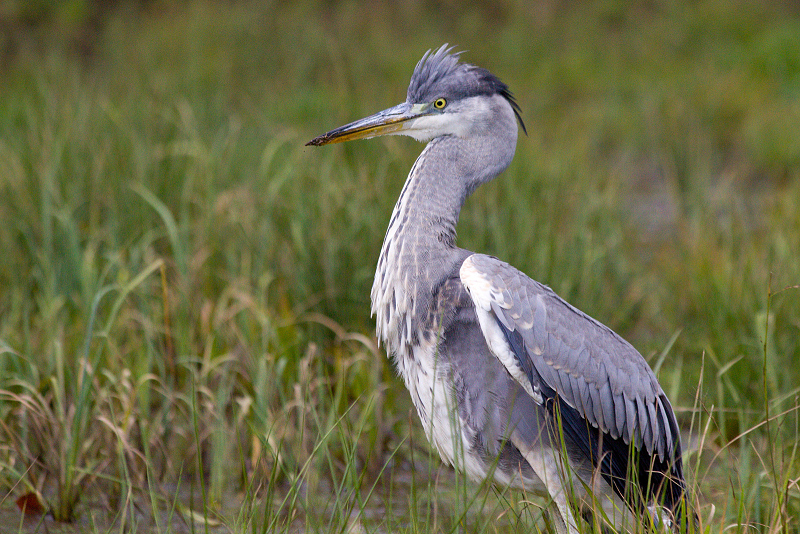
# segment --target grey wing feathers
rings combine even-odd
[[[476,306],[493,315],[507,330],[519,332],[530,362],[519,363],[524,368],[532,364],[542,381],[592,425],[616,439],[621,437],[628,445],[633,439],[637,448],[645,448],[650,455],[657,453],[660,461],[667,461],[676,451],[678,437],[672,434],[676,426],[672,410],[652,371],[640,354],[628,343],[610,329],[568,304],[549,288],[536,282],[509,265],[489,256],[474,254],[465,260],[460,271],[462,282],[469,291]]]

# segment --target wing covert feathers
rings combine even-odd
[[[531,279],[513,267],[490,256],[473,254],[464,261],[460,270],[461,281],[473,299],[483,333],[494,338],[489,348],[497,355],[497,350],[505,352],[500,359],[515,379],[528,391],[535,391],[538,403],[550,391],[570,414],[573,432],[586,422],[607,436],[617,450],[616,456],[625,455],[631,443],[640,453],[639,463],[647,471],[661,470],[664,477],[678,478],[682,488],[679,433],[672,409],[653,372],[639,353],[628,343],[610,329],[568,304],[547,287]],[[607,465],[613,473],[621,470],[624,478],[627,459],[618,458]],[[587,448],[598,445],[595,437],[582,437]],[[506,342],[500,350],[496,330],[503,330]],[[648,459],[653,469],[641,463]]]

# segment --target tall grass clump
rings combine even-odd
[[[273,3],[194,0],[183,3],[16,2],[0,9],[0,141],[0,448],[0,523],[31,531],[54,519],[73,522],[72,531],[423,532],[519,532],[545,528],[541,499],[467,481],[443,466],[427,445],[408,397],[373,337],[368,298],[374,266],[391,210],[420,145],[398,137],[314,151],[303,146],[313,135],[401,101],[414,65],[424,51],[450,41],[466,51],[465,60],[489,68],[512,86],[530,134],[520,138],[515,161],[504,175],[471,198],[460,218],[459,245],[506,259],[630,340],[649,360],[675,407],[684,435],[687,469],[705,532],[796,532],[800,508],[798,441],[800,274],[800,154],[793,125],[798,122],[800,14],[789,5],[708,0],[692,3],[529,3],[512,0],[476,4],[320,2]],[[12,503],[25,494],[42,501],[49,514],[27,521]]]

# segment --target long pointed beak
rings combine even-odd
[[[308,142],[305,146],[318,146],[358,139],[367,139],[384,135],[397,134],[407,126],[407,121],[418,117],[427,114],[423,106],[403,103],[340,127],[319,136]]]

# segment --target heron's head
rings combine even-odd
[[[417,64],[409,85],[405,102],[365,118],[335,129],[314,139],[306,144],[315,146],[357,139],[363,139],[386,135],[408,135],[420,141],[428,141],[439,136],[452,136],[464,138],[489,135],[512,135],[516,139],[517,119],[525,132],[525,127],[519,114],[520,109],[507,85],[485,69],[459,62],[460,52],[452,52],[453,48],[445,44],[433,53],[429,50]]]

